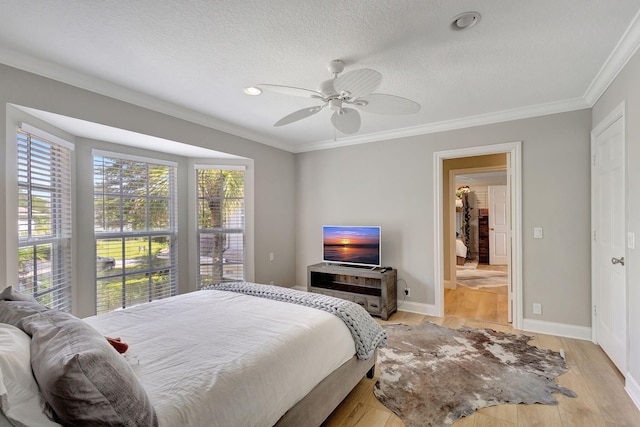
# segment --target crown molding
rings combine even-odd
[[[0,62],[16,68],[142,107],[256,142],[294,153],[300,153],[348,146],[466,128],[583,109],[592,107],[640,47],[640,11],[639,11],[587,89],[583,97],[524,107],[393,130],[302,144],[290,144],[277,140],[205,114],[164,101],[101,79],[95,78],[71,69],[0,47]]]
[[[287,151],[292,152],[294,148],[290,145],[277,140],[268,138],[262,135],[205,114],[174,104],[110,82],[102,79],[96,78],[69,68],[0,47],[0,62],[12,67],[112,98],[210,128]]]
[[[590,108],[583,98],[566,100],[518,108],[457,119],[438,122],[417,126],[381,132],[342,138],[337,140],[330,140],[311,143],[296,147],[296,153],[306,152],[362,144],[366,143],[448,131],[466,128],[510,121]]]
[[[594,105],[636,52],[640,46],[640,10],[635,16],[627,29],[618,42],[613,50],[584,94],[584,98],[590,108]]]

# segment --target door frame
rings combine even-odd
[[[623,149],[623,165],[624,169],[623,190],[624,196],[623,201],[625,243],[625,259],[628,259],[627,222],[628,216],[626,198],[628,197],[627,190],[627,147],[626,124],[626,102],[624,101],[617,106],[602,120],[592,129],[591,134],[591,239],[593,240],[594,234],[596,230],[595,216],[596,212],[595,199],[595,179],[594,170],[596,142],[597,136],[612,125],[619,119],[622,119]],[[596,281],[595,252],[594,244],[591,247],[591,295],[592,301],[591,318],[592,342],[597,343],[596,313],[595,309],[599,304],[598,292],[596,290]],[[630,310],[628,297],[626,299],[626,317],[625,321],[627,330],[625,346],[627,365],[629,360],[629,314]],[[627,274],[625,274],[625,295],[628,295],[629,287]],[[627,377],[627,372],[622,372],[623,376]]]
[[[443,224],[444,220],[443,203],[443,166],[444,160],[457,158],[507,153],[507,177],[510,194],[511,222],[511,269],[513,328],[522,329],[523,320],[522,263],[522,162],[521,154],[522,150],[522,141],[502,143],[434,152],[434,207],[435,211],[434,232],[434,280],[435,302],[435,316],[444,317],[444,247]]]

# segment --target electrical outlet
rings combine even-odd
[[[270,252],[269,255],[269,261],[274,261],[274,252]]]
[[[410,297],[410,290],[409,288],[405,288],[404,292],[406,297]]]
[[[274,281],[269,281],[269,285],[274,285]]]
[[[534,303],[533,306],[533,314],[540,315],[542,314],[542,308],[541,304],[537,303]]]

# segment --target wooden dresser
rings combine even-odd
[[[489,264],[489,235],[488,214],[479,213],[478,220],[478,247],[479,255],[478,259],[479,263]]]

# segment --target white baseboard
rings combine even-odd
[[[436,316],[436,310],[435,305],[431,304],[418,303],[414,302],[406,301],[406,299],[403,303],[400,299],[398,302],[398,311],[402,311],[432,316]]]
[[[592,334],[591,327],[573,325],[551,322],[529,319],[523,319],[523,330],[531,332],[541,333],[558,336],[591,341],[592,339]]]
[[[640,384],[634,379],[630,373],[627,373],[625,380],[625,389],[628,394],[631,398],[640,411]]]
[[[307,290],[306,286],[300,285],[295,285],[290,288],[295,289],[301,291],[307,291]]]

